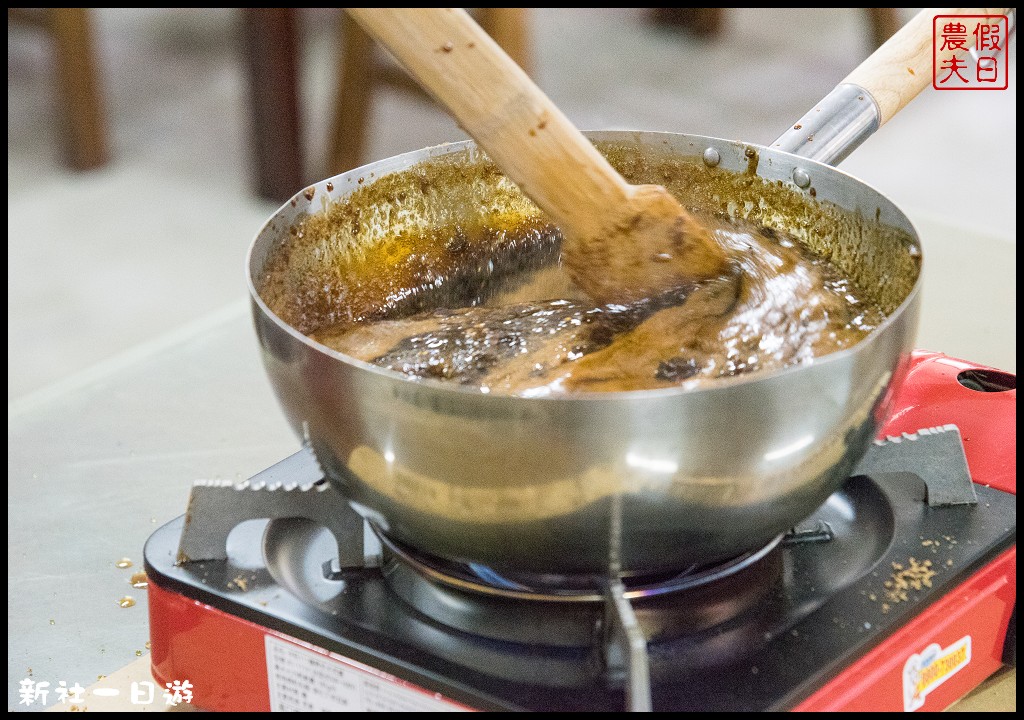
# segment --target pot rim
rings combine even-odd
[[[875,194],[891,206],[901,227],[914,241],[918,250],[918,274],[910,291],[900,304],[873,330],[854,346],[814,358],[812,362],[735,376],[703,379],[694,384],[652,389],[620,391],[575,391],[571,393],[530,397],[489,392],[478,387],[458,384],[430,378],[413,377],[348,356],[316,341],[292,327],[269,308],[257,289],[253,277],[260,272],[253,267],[256,252],[264,236],[276,221],[294,217],[303,205],[310,207],[319,198],[341,199],[350,191],[344,186],[362,182],[367,175],[376,179],[405,170],[432,159],[466,151],[472,156],[479,151],[473,140],[444,143],[382,159],[320,181],[301,190],[286,201],[260,226],[249,246],[245,260],[246,284],[251,300],[263,315],[271,319],[281,329],[310,348],[330,358],[375,375],[386,381],[406,383],[447,393],[501,399],[507,402],[599,402],[630,401],[640,398],[666,398],[714,392],[761,382],[818,367],[849,361],[882,336],[918,298],[923,282],[924,257],[919,234],[905,213],[890,199],[871,185],[835,167],[766,146],[727,139],[673,132],[617,130],[583,132],[592,141],[620,142],[628,140],[641,144],[653,137],[679,139],[695,148],[695,159],[700,157],[698,148],[714,147],[720,150],[724,146],[738,150],[741,159],[749,148],[755,150],[762,159],[758,167],[771,166],[778,160],[787,160],[789,165],[814,173],[836,174],[843,181]],[[344,194],[334,195],[326,186],[330,184]],[[787,184],[794,189],[800,190],[791,180]]]

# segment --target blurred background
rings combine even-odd
[[[64,15],[8,11],[8,399],[17,402],[82,372],[244,299],[243,259],[250,239],[280,203],[309,183],[362,163],[464,136],[445,113],[409,85],[365,39],[347,28],[338,9],[281,10],[97,9]],[[554,100],[580,128],[680,131],[769,144],[872,51],[881,34],[913,16],[914,8],[876,14],[862,9],[738,9],[687,17],[641,9],[533,9],[509,16],[484,18]],[[997,265],[1015,266],[1016,199],[1016,42],[1010,45],[1009,90],[998,92],[926,92],[843,163],[843,169],[887,193],[922,229],[927,255],[929,228],[940,228],[955,241],[944,246],[969,264],[978,242],[997,250]],[[995,289],[977,281],[939,290],[953,298],[965,293],[989,292],[996,320],[978,331],[1015,346],[1015,281],[1005,270]]]

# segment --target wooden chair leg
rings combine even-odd
[[[530,41],[531,34],[529,26],[530,12],[528,8],[479,8],[477,19],[482,28],[492,37],[527,74],[532,73],[532,49]]]
[[[108,158],[107,136],[93,43],[89,10],[81,8],[49,8],[48,22],[53,36],[55,61],[56,89],[65,155],[71,167],[80,170],[92,169],[105,164]]]
[[[331,171],[335,173],[345,172],[362,164],[372,99],[374,78],[374,41],[344,12],[341,21],[341,51],[339,55],[338,76],[339,82],[335,99],[331,150],[329,159]]]
[[[341,48],[338,71],[339,83],[335,103],[329,164],[332,172],[344,172],[362,164],[374,86],[379,82],[419,92],[418,86],[402,71],[388,66],[377,67],[374,62],[375,43],[346,13],[341,18]],[[528,74],[532,70],[528,8],[481,8],[476,15],[480,24]]]
[[[866,8],[871,32],[872,49],[879,47],[887,41],[903,24],[900,19],[897,9],[893,8]]]
[[[650,10],[653,21],[659,24],[680,29],[699,39],[710,40],[720,35],[725,23],[724,8],[685,8],[654,8]]]
[[[275,201],[283,201],[302,189],[304,178],[302,158],[302,142],[298,102],[298,47],[295,12],[293,8],[243,8],[244,52],[248,68],[250,105],[253,125],[253,145],[256,188],[260,196]]]

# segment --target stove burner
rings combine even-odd
[[[492,639],[528,645],[539,644],[557,647],[586,647],[594,644],[608,618],[609,579],[592,576],[505,576],[483,566],[449,562],[421,554],[379,533],[384,550],[382,573],[389,587],[406,603],[439,625]],[[674,575],[621,578],[623,598],[630,602],[644,637],[651,640],[707,629],[742,614],[774,590],[781,575],[781,535],[763,548],[722,563],[691,568]]]
[[[522,601],[601,603],[605,601],[608,578],[595,575],[514,574],[502,573],[481,564],[453,562],[427,555],[390,538],[375,528],[377,535],[386,551],[386,558],[406,565],[426,579],[458,590]],[[622,578],[626,600],[635,600],[684,591],[720,581],[751,566],[766,557],[784,538],[780,535],[763,547],[723,562],[702,566],[694,565],[678,573],[663,573],[651,576],[627,576]]]

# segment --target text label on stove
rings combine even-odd
[[[907,712],[916,710],[924,705],[927,695],[969,664],[971,657],[971,636],[966,636],[945,648],[936,643],[931,644],[920,653],[911,655],[905,663],[903,673],[904,707]]]

